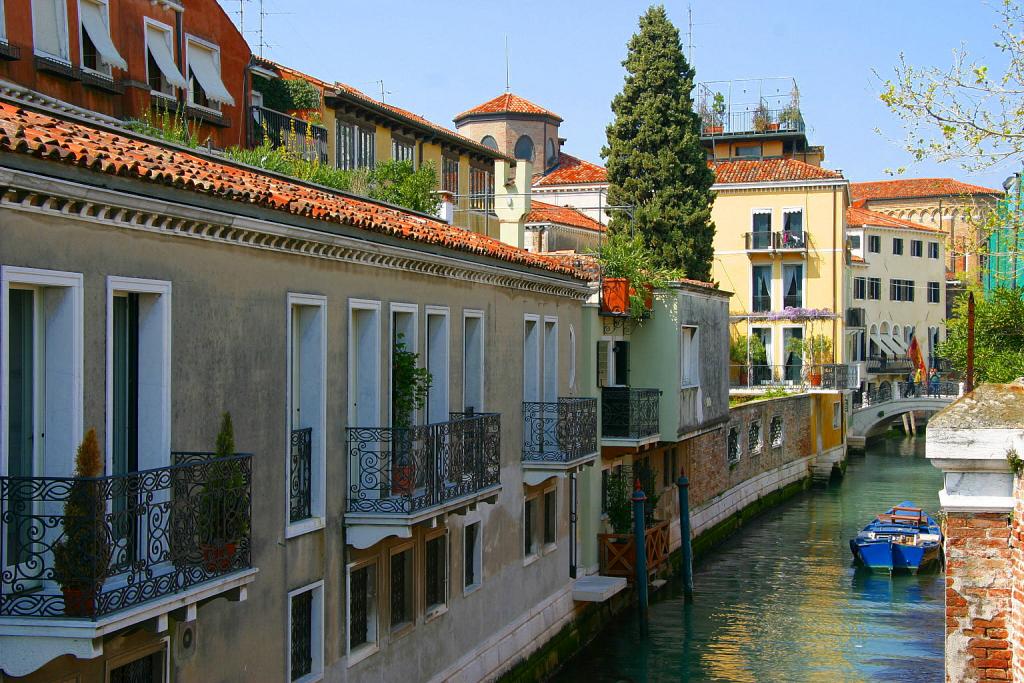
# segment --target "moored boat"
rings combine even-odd
[[[942,536],[940,528],[933,518],[909,501],[905,501],[878,515],[849,543],[856,561],[873,570],[891,572],[907,570],[913,573],[939,560],[941,548]]]

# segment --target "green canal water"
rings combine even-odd
[[[824,489],[812,489],[755,519],[699,563],[694,570],[695,595],[693,605],[684,604],[678,581],[671,582],[652,596],[648,633],[642,635],[634,608],[627,611],[557,674],[556,681],[721,681],[764,682],[829,681],[939,682],[943,680],[943,578],[938,572],[917,576],[872,575],[852,566],[848,541],[874,514],[909,498],[935,515],[942,474],[924,459],[924,437],[913,439],[890,439],[870,444],[865,454],[851,454],[843,483]]]

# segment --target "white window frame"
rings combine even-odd
[[[313,683],[324,678],[324,581],[320,580],[288,592],[287,597],[286,639],[287,645],[286,656],[287,676],[285,680],[291,681],[291,655],[292,647],[291,638],[292,628],[291,617],[292,611],[291,607],[292,599],[297,595],[312,591],[311,645],[312,665],[310,673],[293,683]]]
[[[833,414],[832,425],[833,429],[840,429],[842,425],[842,407],[843,403],[841,400],[833,402]]]
[[[528,398],[526,390],[529,378],[527,373],[531,371],[527,356],[526,337],[527,324],[532,322],[537,336],[536,351],[536,356],[533,360],[533,379],[537,395],[531,398],[537,402],[543,399],[542,374],[542,362],[543,328],[540,315],[531,313],[525,313],[523,320],[522,334],[523,364],[522,402],[526,402]]]
[[[486,359],[486,332],[484,311],[473,309],[463,309],[463,351],[462,364],[463,390],[462,399],[464,408],[466,404],[466,388],[468,379],[466,357],[466,321],[471,318],[479,320],[480,338],[478,352],[480,356],[480,369],[479,388],[480,404],[479,408],[473,407],[479,412],[485,412],[486,399],[485,395]]]
[[[804,206],[790,206],[781,208],[781,223],[779,227],[780,232],[785,232],[785,218],[788,213],[801,213],[801,234],[806,236],[807,232],[806,220],[806,211]]]
[[[348,329],[348,382],[347,387],[348,393],[347,422],[349,427],[379,427],[382,413],[381,408],[382,395],[381,374],[381,302],[376,300],[349,298]],[[372,352],[374,360],[372,367],[368,369],[374,373],[377,392],[376,401],[376,415],[370,424],[358,424],[358,417],[356,411],[357,378],[359,374],[354,370],[358,360],[354,320],[356,311],[368,311],[376,314],[375,342],[371,342]]]
[[[33,54],[58,61],[66,64],[70,64],[70,39],[69,34],[67,6],[66,0],[52,0],[55,7],[57,7],[63,18],[63,35],[57,37],[63,39],[64,47],[67,54],[64,56],[47,52],[38,48],[36,38],[39,33],[39,29],[36,25],[36,17],[33,6],[35,0],[30,0],[30,5],[29,10],[31,15],[33,42]]]
[[[577,342],[576,333],[574,326],[571,322],[568,327],[569,358],[568,377],[568,383],[570,391],[574,393],[576,385]]]
[[[104,662],[104,682],[109,683],[113,671],[120,667],[159,652],[163,654],[162,660],[161,679],[163,683],[171,682],[170,671],[170,665],[171,655],[169,646],[170,636],[164,636],[157,643],[138,648],[114,656]],[[78,681],[78,678],[72,677],[70,681]]]
[[[520,549],[524,550],[523,567],[535,563],[542,555],[543,540],[541,535],[538,539],[538,521],[543,524],[543,516],[536,513],[544,506],[541,491],[537,490],[524,495],[522,508],[523,516],[523,521],[521,525],[520,544]],[[533,519],[530,528],[533,542],[531,546],[532,552],[526,554],[525,547],[527,526],[526,521],[527,505],[533,503],[534,517],[541,517],[541,519]]]
[[[287,371],[286,384],[287,389],[285,433],[285,501],[290,502],[291,435],[293,404],[293,334],[295,330],[293,316],[294,307],[301,306],[320,309],[320,341],[319,365],[321,370],[317,414],[313,421],[313,437],[311,445],[311,475],[315,478],[311,485],[311,517],[297,522],[290,522],[287,503],[285,518],[285,538],[292,538],[324,528],[326,515],[326,431],[327,333],[327,296],[289,292],[287,298],[286,355],[286,367]]]
[[[540,329],[542,350],[541,355],[543,366],[541,374],[541,384],[540,388],[541,400],[545,402],[557,402],[560,393],[559,386],[559,321],[557,316],[545,315]],[[548,344],[549,325],[552,326],[552,332],[554,344],[553,352],[549,351]],[[548,381],[553,381],[553,396],[548,395]],[[549,361],[555,367],[549,371]]]
[[[105,70],[101,69],[93,69],[89,68],[84,65],[84,41],[83,36],[86,31],[81,19],[82,15],[81,7],[83,2],[90,2],[100,6],[105,10],[107,19],[106,25],[109,33],[110,29],[110,15],[109,0],[78,0],[78,16],[79,52],[79,63],[84,71],[102,76],[108,78],[112,77],[112,66],[99,58],[97,62],[105,66]]]
[[[780,266],[780,275],[781,301],[784,309],[786,292],[785,291],[785,277],[786,267],[801,267],[801,303],[800,308],[806,308],[808,295],[807,285],[808,273],[809,269],[805,260],[790,260],[788,261],[783,261]],[[773,305],[775,300],[773,299]]]
[[[426,408],[426,422],[431,424],[431,398],[436,394],[432,393],[443,388],[440,400],[444,408],[442,418],[439,422],[448,422],[451,409],[451,393],[450,389],[451,369],[451,339],[450,310],[448,306],[434,305],[425,305],[424,310],[424,365],[429,371],[431,364],[430,323],[432,317],[443,317],[444,347],[441,351],[441,357],[444,362],[444,369],[443,376],[439,378],[431,375],[431,386],[428,392],[428,398]]]
[[[351,667],[370,656],[380,651],[382,594],[381,587],[382,576],[381,571],[381,564],[378,557],[375,556],[350,563],[346,566],[345,581],[345,652],[347,659],[347,666]],[[376,607],[373,622],[374,637],[372,641],[358,646],[354,651],[351,647],[351,576],[355,572],[370,566],[374,567],[373,575],[374,587],[373,592]]]
[[[0,0],[0,41],[7,42],[6,25],[6,16],[4,0]]]
[[[463,597],[479,590],[484,584],[483,542],[484,524],[482,519],[478,516],[468,516],[464,519],[462,539],[462,562],[465,563],[466,553],[466,529],[470,526],[477,525],[477,533],[476,544],[473,552],[474,572],[475,583],[466,586],[465,579],[465,568],[463,563],[462,569],[461,583],[463,588]]]
[[[680,325],[680,389],[699,387],[699,352],[700,348],[699,337],[699,326],[693,325]]]
[[[768,234],[773,233],[775,228],[774,219],[774,212],[772,208],[768,207],[756,207],[751,209],[750,214],[750,219],[748,224],[750,228],[749,232],[754,233],[754,224],[755,216],[761,214],[765,214],[769,216],[769,225]]]
[[[540,541],[541,553],[545,556],[558,548],[558,534],[559,530],[558,517],[558,494],[557,479],[541,491],[542,508],[541,515]],[[545,536],[549,501],[548,495],[554,493],[554,504],[555,508],[554,525],[554,540],[550,542],[545,541]]]
[[[419,349],[419,305],[412,303],[391,302],[389,306],[389,314],[388,325],[389,335],[387,343],[388,363],[388,390],[386,394],[386,410],[388,418],[388,426],[393,425],[392,402],[391,398],[393,394],[394,386],[393,370],[394,360],[395,319],[396,313],[410,314],[412,318],[412,330],[411,339],[404,340],[407,352],[418,353]],[[413,423],[417,425],[420,411],[413,409]],[[424,359],[420,358],[421,364]]]
[[[113,307],[115,292],[156,295],[159,301],[162,331],[160,341],[162,345],[160,363],[158,368],[160,389],[159,404],[159,413],[156,436],[148,445],[139,443],[139,454],[151,450],[164,458],[163,465],[170,465],[171,441],[171,361],[173,357],[172,346],[172,285],[170,281],[117,276],[108,276],[106,296],[106,344],[105,435],[105,460],[108,473],[113,472],[113,420],[114,381],[113,376]],[[150,427],[140,424],[139,433],[150,432]],[[142,464],[140,457],[140,469],[149,469],[153,463]]]
[[[423,590],[424,602],[424,623],[429,622],[443,615],[448,611],[451,592],[450,588],[451,568],[450,537],[447,526],[441,529],[425,532],[422,555],[423,559],[423,568],[424,586]],[[428,559],[427,544],[439,538],[444,538],[443,557],[443,602],[432,605],[426,604],[426,597],[427,593],[425,581],[428,574],[426,563]]]
[[[185,33],[184,71],[183,75],[188,85],[186,96],[186,105],[202,110],[220,114],[222,110],[222,103],[218,101],[212,101],[217,105],[213,107],[198,104],[193,101],[194,93],[189,76],[189,49],[191,44],[196,44],[199,48],[208,50],[213,53],[213,58],[223,82],[223,72],[221,66],[221,51],[220,46],[191,34]]]
[[[144,29],[143,33],[144,41],[144,51],[146,70],[146,86],[149,87],[149,33],[148,28],[151,27],[168,37],[167,43],[172,57],[175,55],[175,35],[174,28],[168,25],[149,17],[144,17]],[[168,93],[150,88],[149,93],[153,96],[174,102],[176,100],[176,96],[175,92],[176,86],[168,81],[170,92]],[[166,76],[160,71],[160,77],[166,81]]]
[[[12,286],[67,288],[71,306],[71,371],[69,379],[69,424],[66,443],[59,443],[50,429],[49,444],[57,451],[65,451],[68,455],[63,463],[64,472],[52,469],[57,462],[43,462],[43,474],[65,476],[70,476],[74,468],[74,453],[83,436],[84,426],[84,314],[83,275],[79,273],[13,266],[1,266],[0,271],[0,352],[2,374],[0,381],[0,475],[7,476],[9,469],[8,439],[9,431],[9,370],[7,362],[9,355],[9,292]],[[35,383],[45,382],[45,378],[39,376]],[[36,422],[42,425],[45,430],[45,422]]]
[[[774,310],[776,305],[779,300],[776,288],[782,286],[776,282],[782,279],[780,273],[780,278],[775,278],[775,263],[774,261],[766,263],[756,262],[751,262],[748,277],[750,285],[750,298],[748,304],[750,312],[754,312],[755,306],[756,289],[754,285],[753,273],[757,267],[765,267],[769,268],[770,277],[769,280],[770,285],[769,296],[769,311]]]

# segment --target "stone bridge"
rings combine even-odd
[[[962,385],[951,382],[942,382],[936,391],[929,393],[928,388],[919,386],[908,390],[904,383],[885,384],[878,390],[867,393],[859,404],[856,399],[848,422],[847,443],[850,448],[862,449],[868,437],[882,426],[907,413],[935,413],[954,401],[962,392]]]

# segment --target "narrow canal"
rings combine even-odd
[[[684,605],[678,581],[671,582],[653,596],[648,634],[642,637],[634,609],[618,620],[555,676],[558,681],[738,681],[747,682],[846,681],[943,681],[943,578],[938,572],[917,576],[872,575],[852,566],[848,541],[873,515],[907,498],[936,513],[942,474],[924,459],[924,438],[889,439],[869,445],[866,454],[852,454],[842,485],[809,491],[754,520],[696,566],[694,604]]]

